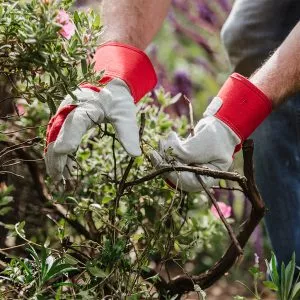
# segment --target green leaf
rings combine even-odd
[[[269,263],[266,259],[266,264],[271,278],[275,285],[279,287],[280,286],[279,277],[277,269],[277,262],[276,257],[274,253],[272,253],[270,262]]]
[[[105,196],[103,197],[101,202],[103,203],[101,204],[105,204],[108,203],[113,200],[113,198],[109,196]]]
[[[69,286],[74,286],[74,284],[70,282],[59,282],[61,283],[57,283],[53,284],[54,287],[58,287]]]
[[[53,115],[55,114],[57,109],[55,103],[51,97],[50,94],[48,98],[47,96],[47,103],[49,107],[51,114]]]
[[[280,291],[281,299],[284,300],[288,300],[287,297],[286,292],[285,294],[286,289],[286,285],[285,270],[285,266],[284,262],[282,262],[281,267],[281,271],[280,284],[281,282],[280,287]]]
[[[23,222],[19,222],[15,224],[15,230],[17,234],[18,235],[22,238],[25,238],[25,230],[24,232],[25,221],[21,221]]]
[[[65,254],[64,258],[65,262],[71,265],[76,265],[78,264],[78,260],[69,254]]]
[[[81,23],[80,17],[78,11],[74,11],[73,15],[73,19],[76,25]]]
[[[272,253],[271,262],[271,273],[273,280],[273,281],[279,288],[279,277],[277,269],[277,262],[276,257],[274,253]]]
[[[249,268],[249,271],[253,276],[260,273],[260,271],[258,267],[253,266]]]
[[[30,39],[25,39],[25,41],[24,42],[28,44],[34,44],[38,41],[37,40],[33,38],[28,38]]]
[[[34,248],[30,245],[29,244],[29,248],[26,248],[26,252],[27,250],[31,255],[35,262],[38,264],[40,263],[40,260],[38,255]]]
[[[54,261],[54,257],[50,255],[51,256],[48,256],[48,252],[44,246],[41,250],[41,255],[40,259],[41,263],[41,269],[42,279],[44,278],[47,273],[47,272],[51,267]],[[50,258],[52,259],[47,261],[48,258]]]
[[[278,288],[274,282],[270,281],[263,281],[263,285],[271,290],[276,291],[278,291]]]
[[[292,290],[291,295],[291,300],[296,300],[300,299],[300,282],[299,282],[295,284]]]
[[[288,264],[285,270],[285,281],[286,279],[285,286],[285,295],[288,297],[290,295],[291,291],[291,289],[294,277],[295,267],[296,266],[295,259],[295,252],[294,252],[291,260]]]
[[[82,59],[81,62],[81,69],[84,76],[86,75],[88,70],[87,63],[86,59]]]
[[[34,280],[34,276],[32,272],[30,264],[22,259],[17,259],[18,263],[23,267],[23,271],[25,276],[25,283],[29,283],[33,281]]]
[[[41,94],[37,92],[34,93],[36,98],[43,103],[46,103],[47,101],[47,99]]]
[[[78,269],[74,267],[73,267],[68,264],[63,263],[51,268],[47,274],[44,279],[45,281],[49,281],[51,279],[55,277],[57,277],[64,274],[72,271],[76,271]]]
[[[101,278],[104,278],[108,276],[108,274],[97,266],[92,264],[87,264],[87,269],[93,276]]]
[[[60,286],[57,290],[55,296],[55,300],[61,300],[62,288],[62,286]]]
[[[10,207],[4,207],[0,209],[0,216],[4,216],[5,215],[13,209]]]
[[[97,14],[94,21],[93,25],[95,29],[99,28],[99,27],[101,23],[100,16]]]
[[[13,201],[13,197],[9,196],[4,196],[6,197],[2,197],[0,200],[0,206],[5,206]]]

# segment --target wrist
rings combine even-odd
[[[119,33],[121,34],[114,33],[114,34],[108,31],[106,32],[104,31],[103,35],[100,41],[103,45],[107,43],[116,43],[125,45],[129,45],[136,48],[142,50],[140,51],[144,51],[147,46],[146,42],[144,42],[141,38],[137,39],[136,35],[133,35],[129,34],[125,35],[125,33]]]
[[[271,90],[267,82],[266,78],[262,78],[259,72],[255,72],[249,79],[249,81],[267,96],[270,100],[273,108],[277,107],[279,104],[279,100],[278,93],[275,94],[275,96],[272,88]]]

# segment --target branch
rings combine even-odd
[[[116,197],[115,197],[114,201],[115,205],[114,214],[113,225],[116,218],[117,210],[118,206],[119,208],[119,203],[120,199],[123,195],[126,188],[127,188],[126,181],[135,160],[135,158],[133,157],[131,157],[129,162],[127,166],[120,182]],[[139,132],[140,140],[142,137],[145,125],[145,115],[143,112],[141,115],[141,124]],[[115,236],[115,230],[114,232],[114,238]]]
[[[235,172],[229,172],[214,170],[207,168],[202,167],[184,166],[171,166],[166,164],[162,164],[160,169],[153,172],[143,177],[130,182],[125,183],[125,188],[140,184],[154,179],[156,177],[164,173],[176,171],[185,171],[204,176],[207,176],[215,178],[228,180],[238,182],[241,187],[245,190],[247,189],[247,181],[246,177],[239,174]]]
[[[206,193],[216,209],[219,215],[229,234],[232,240],[232,241],[238,250],[239,254],[242,255],[243,253],[243,251],[233,231],[231,226],[229,225],[220,208],[215,198],[210,192],[208,188],[199,175],[196,175],[198,180]]]
[[[49,207],[53,208],[55,213],[60,217],[65,219],[78,233],[83,235],[88,239],[92,239],[90,232],[82,225],[76,220],[70,219],[68,216],[68,211],[60,204],[53,203],[49,194],[46,186],[44,182],[44,178],[39,169],[33,158],[27,150],[26,152],[23,148],[15,147],[21,144],[16,145],[12,143],[4,141],[1,141],[2,144],[6,145],[9,151],[13,151],[17,154],[19,158],[23,159],[28,168],[34,182],[36,190],[42,202]],[[30,142],[35,141],[33,138]],[[22,145],[29,141],[25,141]],[[39,140],[41,139],[35,138]]]
[[[164,167],[163,172],[155,172],[141,179],[127,184],[130,186],[137,182],[142,182],[153,179],[156,176],[164,172],[177,170],[178,171],[191,171],[196,174],[210,176],[217,178],[227,179],[237,181],[240,185],[244,193],[248,198],[252,205],[252,209],[249,218],[244,222],[242,227],[236,238],[241,248],[244,248],[250,236],[263,217],[265,212],[265,206],[256,186],[254,178],[253,161],[253,141],[249,140],[245,141],[243,146],[244,166],[244,171],[245,177],[235,173],[215,171],[196,167]],[[153,283],[161,295],[168,293],[168,295],[183,295],[185,292],[194,291],[194,286],[195,284],[199,285],[202,289],[206,289],[212,285],[226,273],[227,273],[240,256],[240,252],[236,245],[232,242],[225,253],[219,261],[206,272],[196,275],[191,276],[185,275],[180,275],[166,282]],[[145,274],[142,273],[141,276],[146,279]]]

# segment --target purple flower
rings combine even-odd
[[[172,82],[171,93],[174,96],[181,92],[182,96],[175,104],[174,102],[173,108],[177,115],[189,115],[189,107],[187,102],[184,98],[183,95],[184,95],[189,98],[191,98],[192,92],[192,84],[191,79],[189,75],[186,71],[180,70],[179,70],[175,72],[174,77]]]
[[[173,82],[172,94],[175,95],[179,93],[181,93],[189,98],[190,96],[191,98],[192,88],[192,84],[191,79],[189,75],[186,71],[181,70],[177,70],[174,75]]]
[[[198,9],[199,17],[209,23],[213,25],[216,21],[216,17],[214,13],[209,7],[207,4],[203,3],[199,3],[198,5]]]

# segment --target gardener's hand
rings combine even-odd
[[[105,122],[110,122],[116,130],[118,139],[130,156],[137,156],[141,155],[139,143],[139,132],[136,120],[136,108],[135,104],[149,91],[156,85],[156,75],[149,59],[142,51],[132,47],[118,43],[107,43],[98,49],[95,56],[95,67],[96,71],[105,70],[104,76],[101,81],[105,86],[100,88],[87,84],[83,85],[74,92],[77,99],[75,102],[69,95],[62,102],[55,116],[50,120],[47,130],[47,147],[45,151],[45,160],[48,174],[55,180],[60,180],[63,175],[67,175],[72,164],[72,160],[67,156],[77,150],[83,136],[93,125]]]
[[[195,132],[194,136],[190,136],[184,140],[180,139],[174,131],[164,140],[161,139],[158,152],[154,151],[151,156],[152,163],[156,168],[160,168],[162,164],[166,164],[170,159],[170,156],[175,158],[175,165],[188,165],[193,164],[218,170],[227,171],[230,167],[232,163],[234,153],[240,149],[243,142],[269,114],[272,109],[271,101],[255,86],[242,76],[234,73],[226,82],[220,91],[217,97],[215,97],[204,113],[204,118],[199,121],[195,128]],[[194,173],[188,172],[174,172],[165,175],[166,181],[172,186],[185,191],[194,192],[203,190],[199,181]],[[210,187],[218,181],[210,177],[202,177],[203,181]]]

